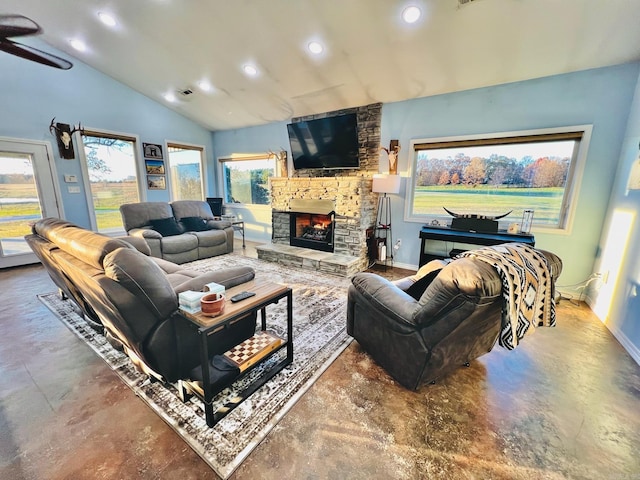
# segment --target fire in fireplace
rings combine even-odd
[[[334,248],[333,243],[334,219],[334,213],[325,214],[298,212],[290,212],[290,245],[308,248],[329,252],[333,252]]]

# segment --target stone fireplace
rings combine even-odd
[[[340,275],[349,276],[368,267],[369,262],[367,240],[376,221],[378,195],[372,192],[372,175],[378,173],[380,150],[380,126],[382,105],[378,103],[339,111],[291,119],[292,121],[307,120],[353,112],[357,113],[360,165],[358,169],[335,170],[309,169],[293,170],[291,178],[270,178],[270,195],[272,211],[272,244],[257,247],[259,258]],[[320,244],[303,242],[318,240],[314,237],[324,237],[324,244],[333,243],[331,251],[329,245],[318,248]],[[291,237],[299,238],[291,243]],[[296,245],[298,241],[305,245]]]
[[[377,195],[371,193],[372,179],[365,177],[317,177],[313,178],[271,178],[272,225],[272,243],[278,245],[291,245],[292,222],[291,217],[299,218],[299,213],[321,213],[330,218],[333,212],[333,254],[354,257],[356,271],[365,270],[368,264],[367,245],[367,231],[375,224],[377,203]],[[332,211],[327,209],[333,207]]]

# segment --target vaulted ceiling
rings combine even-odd
[[[377,102],[389,102],[482,87],[640,60],[640,29],[638,25],[639,0],[151,0],[2,0],[0,14],[23,14],[38,23],[44,31],[39,37],[63,53],[73,62],[81,61],[212,130],[237,128]],[[410,25],[401,20],[402,10],[411,3],[423,11],[418,21]],[[98,19],[98,12],[109,13],[117,22],[109,28]],[[310,41],[317,41],[325,48],[319,55],[308,52]],[[87,48],[82,53],[72,48],[71,39],[81,40]],[[244,65],[253,64],[258,72],[252,78],[243,72]],[[198,84],[205,81],[213,88],[204,92]],[[173,102],[164,98],[167,93],[176,97]],[[28,37],[14,39],[28,45]]]

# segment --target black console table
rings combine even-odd
[[[433,240],[449,242],[456,242],[469,244],[486,246],[495,245],[503,243],[518,242],[535,246],[535,237],[531,234],[526,234],[522,233],[516,234],[509,233],[505,230],[500,230],[492,233],[457,230],[448,227],[432,226],[423,226],[420,231],[421,245],[419,266],[423,265],[434,258],[442,258],[441,256],[431,255],[425,252],[425,244],[426,240]]]

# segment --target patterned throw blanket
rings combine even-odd
[[[490,247],[486,247],[461,253],[458,257],[468,257],[475,258],[490,264],[498,271],[502,281],[504,302],[501,331],[498,344],[510,350],[514,349],[530,328],[538,326],[555,326],[555,301],[553,297],[552,278],[550,268],[546,257],[540,252],[524,244],[518,243],[510,243]]]

